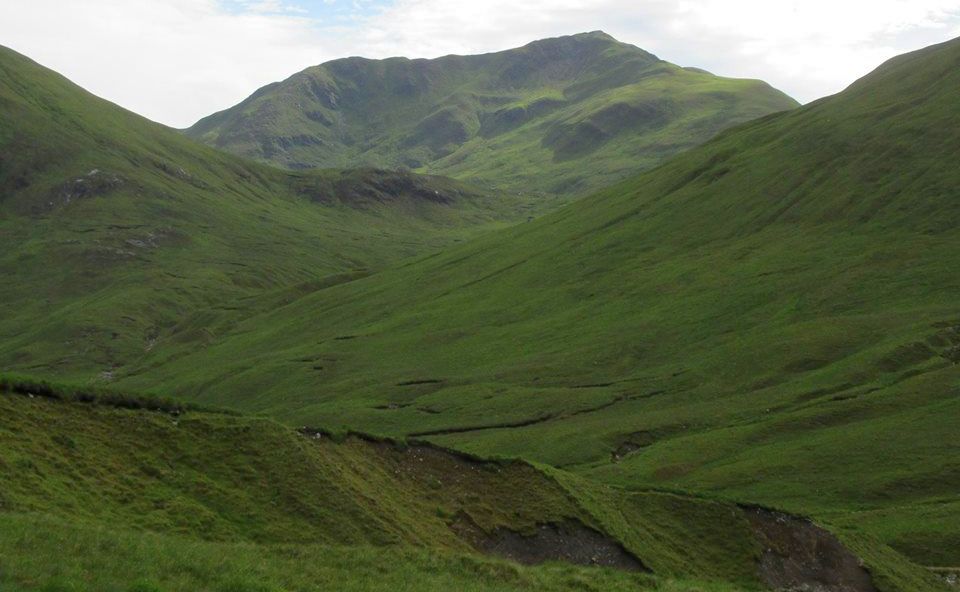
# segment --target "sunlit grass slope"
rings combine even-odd
[[[585,194],[660,163],[666,158],[701,143],[723,129],[766,114],[796,107],[797,102],[760,81],[722,78],[697,69],[682,68],[600,32],[537,41],[518,49],[476,56],[447,56],[432,60],[346,58],[324,63],[262,88],[240,104],[199,121],[186,133],[224,150],[292,168],[323,166],[352,166],[358,162],[380,167],[403,167],[465,179],[508,191],[518,202],[553,207],[558,200],[543,199],[544,194],[569,196]]]
[[[953,41],[894,59],[835,97],[744,125],[651,171],[542,218],[361,280],[316,291],[274,311],[250,318],[200,352],[164,343],[150,360],[123,379],[124,384],[265,412],[289,422],[352,427],[395,435],[416,434],[472,452],[521,455],[630,487],[676,486],[770,503],[865,527],[925,564],[960,565],[960,543],[955,526],[960,506],[960,443],[955,434],[960,413],[960,184],[960,102],[960,42]]]

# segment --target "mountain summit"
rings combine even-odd
[[[534,193],[577,194],[614,182],[707,140],[722,129],[776,111],[794,108],[798,103],[763,82],[721,78],[699,70],[681,68],[599,31],[538,41],[516,49],[476,56],[448,56],[430,60],[399,58],[373,60],[356,57],[334,60],[305,70],[281,82],[265,86],[237,106],[202,119],[185,133],[224,150],[290,168],[369,165],[388,168],[403,167],[476,181],[496,187]]]

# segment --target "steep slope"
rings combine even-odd
[[[340,566],[338,588],[387,589],[386,583],[412,573],[428,587],[450,580],[485,589],[524,589],[524,582],[542,580],[548,589],[648,589],[703,590],[681,582],[695,578],[751,591],[767,585],[793,589],[804,584],[828,592],[931,592],[942,589],[935,578],[877,543],[843,532],[856,556],[835,537],[806,521],[773,512],[668,493],[629,493],[514,460],[485,461],[420,443],[400,443],[287,428],[265,419],[187,410],[173,414],[51,399],[65,393],[45,386],[5,380],[0,391],[0,548],[5,560],[0,583],[21,584],[54,576],[84,578],[76,589],[103,589],[103,582],[126,584],[150,578],[158,589],[280,590],[316,589],[305,575],[329,576],[340,561],[357,565],[356,572]],[[595,568],[528,570],[478,558],[481,553],[533,564],[556,560]],[[150,407],[145,400],[113,396],[113,405]],[[392,560],[375,571],[368,564],[377,554]],[[149,542],[131,544],[137,532]],[[25,397],[32,389],[46,396]],[[70,541],[57,549],[51,541]]]
[[[145,353],[162,334],[198,344],[250,308],[244,298],[269,292],[307,290],[360,276],[402,258],[460,240],[478,229],[521,214],[507,209],[500,199],[448,179],[373,170],[288,173],[217,152],[89,94],[58,75],[9,50],[0,48],[0,278],[0,359],[4,365],[58,373],[106,373]],[[178,326],[187,312],[203,315],[189,326]]]
[[[451,56],[430,60],[348,58],[327,62],[263,88],[238,105],[197,122],[187,133],[218,148],[285,167],[346,166],[357,161],[380,167],[404,167],[473,181],[525,195],[517,199],[548,205],[528,194],[582,194],[661,163],[665,158],[707,140],[722,129],[762,115],[795,107],[796,102],[762,82],[721,78],[699,70],[681,68],[600,32],[537,41],[521,48],[478,56]]]
[[[270,413],[287,421],[350,426],[390,434],[416,434],[473,452],[518,454],[629,486],[678,486],[764,502],[861,526],[928,565],[960,565],[960,543],[955,526],[960,506],[960,446],[954,430],[960,411],[960,276],[959,134],[960,40],[894,59],[837,96],[737,128],[653,171],[542,218],[372,277],[305,296],[281,309],[249,320],[201,353],[162,363],[186,352],[172,344],[123,381],[132,387],[153,388]]]

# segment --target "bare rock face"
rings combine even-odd
[[[43,211],[49,211],[66,206],[75,201],[97,197],[109,194],[124,185],[124,179],[116,174],[102,171],[98,169],[93,169],[86,174],[68,181],[54,189],[45,205],[39,208]]]
[[[860,560],[831,533],[810,521],[778,512],[759,508],[748,508],[745,512],[763,549],[759,567],[760,580],[774,590],[786,592],[877,592],[869,572],[865,569]]]

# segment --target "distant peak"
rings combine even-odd
[[[578,37],[588,37],[593,38],[604,39],[613,41],[617,41],[614,37],[601,30],[596,30],[590,32],[580,33],[573,36]]]
[[[586,55],[603,53],[611,49],[616,49],[620,51],[633,52],[653,60],[660,60],[657,56],[638,47],[618,40],[604,31],[597,30],[589,32],[585,32],[534,41],[519,49],[543,49],[553,51],[557,50]]]
[[[612,36],[602,31],[598,30],[597,31],[585,32],[546,38],[535,41],[532,43],[543,43],[572,41],[595,41],[600,40],[616,43],[620,42]]]

